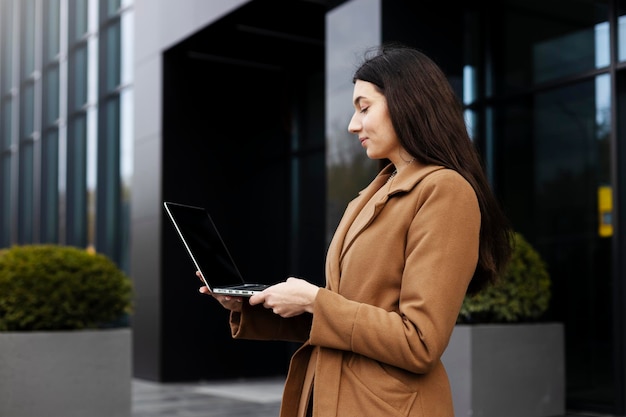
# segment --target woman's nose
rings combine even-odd
[[[351,118],[349,125],[348,126],[348,131],[351,133],[355,133],[359,131],[360,129],[360,124],[357,119],[356,114]]]

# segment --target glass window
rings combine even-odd
[[[121,68],[121,74],[120,83],[125,84],[131,84],[133,79],[134,49],[134,18],[132,9],[122,14],[120,18],[121,22],[121,35],[122,37],[120,42],[121,52],[121,60],[120,64]]]
[[[44,106],[43,111],[43,121],[44,127],[54,124],[59,117],[59,95],[60,91],[59,86],[59,65],[51,65],[46,71],[43,78],[43,102]]]
[[[101,21],[103,21],[118,14],[121,6],[121,0],[101,0],[101,14],[100,12]]]
[[[43,2],[44,8],[44,46],[44,64],[56,59],[56,58],[60,51],[60,0],[47,0]]]
[[[32,136],[35,127],[34,124],[34,88],[33,84],[29,83],[24,88],[22,93],[21,102],[21,110],[20,115],[21,121],[21,125],[20,138],[28,137]]]
[[[619,8],[617,12],[617,34],[618,38],[617,45],[617,56],[620,61],[626,61],[626,0],[620,0],[619,4]]]
[[[4,151],[9,150],[12,140],[12,133],[13,101],[7,98],[2,104],[0,116],[0,152]]]
[[[12,18],[13,10],[13,2],[9,1],[2,1],[0,4],[0,97],[4,96],[10,89],[12,85],[13,66],[12,51],[14,42],[12,42],[13,38],[13,22]]]
[[[119,259],[119,239],[121,235],[120,200],[121,195],[120,190],[121,183],[120,170],[120,106],[119,95],[108,100],[100,106],[100,112],[99,120],[101,121],[98,142],[98,178],[97,199],[98,205],[97,210],[99,214],[97,220],[97,246],[99,250],[115,259]]]
[[[59,131],[55,128],[47,131],[44,135],[42,143],[41,186],[41,202],[40,241],[53,243],[58,241],[58,219],[59,195],[58,191],[59,169]]]
[[[88,97],[88,64],[87,43],[82,43],[70,54],[69,71],[69,110],[70,112],[81,110],[83,106],[87,103]]]
[[[118,242],[120,257],[118,263],[123,270],[130,270],[130,241],[129,236],[131,219],[130,214],[131,193],[132,189],[133,157],[134,152],[132,115],[133,111],[133,93],[132,89],[123,89],[120,95],[120,158],[121,192],[121,235]]]
[[[12,178],[11,171],[12,153],[10,148],[12,137],[12,109],[13,103],[9,98],[1,102],[0,111],[0,247],[6,247],[10,245],[12,233],[11,190],[11,182]]]
[[[12,233],[11,190],[11,179],[12,181],[11,169],[12,153],[10,148],[12,137],[12,106],[13,102],[9,99],[3,101],[0,107],[0,247],[6,247],[10,245]]]
[[[23,244],[32,243],[34,237],[33,233],[34,191],[34,145],[32,140],[25,140],[20,144],[19,161],[19,175],[18,200],[19,204],[18,213],[18,243]]]
[[[502,42],[496,42],[499,53],[494,53],[494,57],[501,57],[494,65],[494,70],[505,75],[499,79],[498,93],[515,93],[531,86],[582,72],[604,67],[609,65],[608,18],[608,6],[606,0],[584,0],[573,3],[566,0],[549,1],[535,0],[507,0],[502,9],[503,19],[501,19],[502,30],[504,34]]]
[[[12,227],[11,196],[11,153],[0,153],[0,235],[0,247],[9,247],[11,242]]]
[[[100,46],[104,54],[103,56],[104,71],[100,73],[104,80],[103,87],[107,93],[115,90],[119,86],[121,77],[121,34],[120,29],[121,27],[119,19],[114,23],[102,29],[101,37],[102,43]]]
[[[610,106],[610,80],[607,74],[591,80],[541,93],[503,108],[497,123],[499,168],[498,175],[500,193],[512,222],[538,249],[546,261],[553,280],[553,298],[551,302],[551,316],[566,325],[568,404],[581,402],[611,405],[613,377],[611,353],[612,324],[611,299],[612,263],[611,256],[612,234],[611,214],[606,198],[611,195]]]
[[[346,205],[353,196],[368,183],[376,172],[378,167],[376,162],[364,157],[362,148],[347,130],[353,109],[351,104],[353,87],[351,77],[362,52],[368,47],[379,44],[382,38],[382,13],[380,1],[351,1],[327,13],[326,70],[326,159],[327,211],[326,237],[329,240],[339,221]],[[364,26],[369,30],[363,31]]]
[[[70,25],[69,32],[69,37],[70,45],[82,39],[86,34],[88,30],[88,6],[89,0],[69,0],[68,4],[69,10]]]
[[[87,161],[87,126],[85,113],[80,113],[71,119],[68,127],[67,148],[67,182],[66,239],[66,243],[72,245],[80,247],[86,247],[87,241]]]
[[[22,58],[22,79],[30,77],[35,69],[35,33],[36,27],[35,0],[24,0],[21,2],[22,8],[22,42],[20,46],[20,54]]]
[[[293,123],[296,133],[291,135],[290,177],[291,187],[291,224],[290,228],[291,256],[291,267],[314,276],[324,252],[311,249],[325,247],[324,217],[319,214],[324,212],[326,203],[325,194],[325,137],[324,126],[318,122],[324,119],[324,83],[323,72],[321,71],[310,74],[302,74],[301,81],[303,87],[294,100]]]

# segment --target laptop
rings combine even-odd
[[[201,272],[205,285],[215,294],[221,294],[248,297],[267,288],[269,284],[249,283],[244,280],[208,212],[205,208],[164,201],[164,207],[170,218],[197,270]]]

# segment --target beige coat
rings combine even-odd
[[[292,358],[281,408],[281,417],[302,417],[297,408],[303,392],[309,392],[304,382],[309,357],[313,348],[318,352],[314,383],[314,417],[386,417],[399,416],[454,417],[448,378],[440,359],[449,341],[464,295],[477,263],[479,246],[480,212],[475,192],[466,180],[455,171],[436,166],[420,167],[416,164],[408,166],[390,182],[386,182],[393,167],[387,167],[348,206],[329,247],[326,262],[326,288],[319,291],[315,301],[314,313],[284,320],[267,310],[245,304],[242,313],[230,315],[233,338],[296,340],[305,342]],[[381,187],[390,187],[363,222],[355,223],[351,241],[343,241],[361,208]]]

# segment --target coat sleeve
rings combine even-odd
[[[230,319],[231,334],[233,338],[260,340],[277,340],[297,342],[303,342],[307,340],[310,332],[312,316],[307,313],[291,318],[282,318],[260,305],[256,306],[251,306],[244,301],[241,313],[231,312]]]
[[[459,174],[453,175],[446,172],[428,175],[413,192],[417,193],[415,208],[407,230],[404,258],[404,264],[401,268],[401,283],[397,296],[397,308],[386,309],[375,305],[350,300],[340,294],[325,289],[319,291],[315,302],[311,335],[311,344],[353,352],[415,373],[425,373],[438,363],[449,341],[468,285],[474,273],[478,259],[480,224],[480,211],[474,190]],[[343,271],[342,279],[351,271]],[[361,277],[348,277],[355,280]]]

